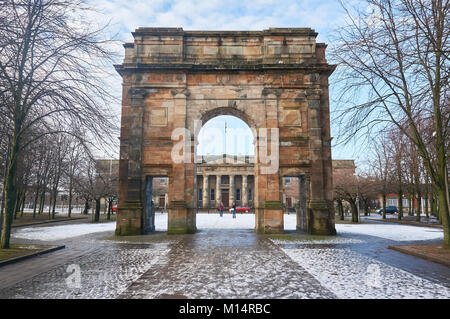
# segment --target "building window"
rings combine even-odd
[[[398,202],[397,198],[388,198],[388,202],[387,206],[397,206],[397,202]]]
[[[202,201],[203,196],[202,195],[202,189],[200,188],[198,192],[198,201]]]
[[[248,189],[248,200],[251,200],[249,201],[253,200],[252,195],[252,189]]]
[[[409,200],[407,198],[403,198],[402,203],[403,201],[403,206],[404,208],[409,206]]]
[[[239,188],[237,188],[236,191],[236,200],[239,201],[241,200],[241,192]]]
[[[215,189],[211,189],[210,192],[210,200],[213,201],[215,200]]]

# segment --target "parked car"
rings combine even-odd
[[[243,212],[247,213],[250,212],[250,207],[248,206],[239,206],[237,207],[236,208],[236,213],[245,213]],[[231,214],[233,209],[233,208],[230,208],[229,210]]]
[[[398,210],[396,206],[386,206],[386,213],[389,214],[393,214],[398,213]],[[384,213],[383,212],[383,208],[379,208],[376,212],[380,214]]]
[[[112,208],[112,212],[115,213],[117,212],[117,205],[114,205]]]

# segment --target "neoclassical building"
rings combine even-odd
[[[230,207],[235,203],[239,206],[253,206],[254,194],[254,157],[250,156],[245,157],[237,156],[224,155],[222,156],[215,156],[201,157],[197,166],[198,207],[203,209],[220,207],[220,202],[225,207]]]
[[[215,210],[223,203],[224,208],[230,208],[234,202],[238,206],[248,206],[253,209],[254,205],[255,178],[254,177],[254,156],[243,156],[222,155],[218,156],[198,156],[199,163],[197,167],[197,206],[200,212]],[[293,177],[284,177],[281,182],[282,186],[282,200],[283,206],[286,211],[294,211],[299,208],[300,194],[300,182],[299,178]],[[160,210],[165,210],[167,207],[168,189],[168,181],[166,177],[159,179],[155,179],[153,183],[154,195],[154,201]],[[354,175],[356,166],[353,160],[333,160],[332,162],[334,179],[344,175]]]

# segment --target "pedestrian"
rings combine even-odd
[[[223,204],[221,201],[219,212],[220,212],[220,217],[224,216],[223,215],[223,207],[224,209]]]
[[[233,202],[232,209],[233,218],[236,218],[236,204],[234,203]]]

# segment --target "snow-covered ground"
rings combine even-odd
[[[322,246],[313,248],[309,245],[304,247],[292,248],[281,248],[288,256],[312,275],[326,288],[332,291],[339,298],[349,299],[354,298],[397,298],[401,299],[408,298],[450,298],[450,289],[397,268],[358,253],[347,248],[330,248]]]
[[[340,235],[360,234],[384,238],[389,240],[400,241],[429,240],[438,239],[443,238],[443,230],[435,228],[403,225],[399,224],[382,224],[375,223],[371,224],[336,224],[336,230],[339,236]]]
[[[406,241],[439,239],[443,237],[442,230],[434,228],[382,223],[373,223],[369,224],[336,224],[338,235],[322,240],[312,240],[304,239],[297,241],[272,240],[293,262],[297,264],[319,281],[320,285],[334,293],[339,298],[450,298],[450,289],[441,285],[385,263],[361,253],[356,249],[352,249],[352,245],[362,244],[369,245],[371,236],[386,240],[402,242]],[[20,228],[13,233],[12,237],[47,241],[60,240],[92,233],[108,231],[113,232],[116,225],[114,221],[110,223],[94,224],[87,223]],[[215,214],[197,214],[197,226],[198,230],[207,229],[245,229],[252,230],[255,226],[255,214],[237,214],[234,220],[231,214],[225,214],[221,217]],[[156,213],[155,218],[156,231],[166,231],[168,218],[167,213]],[[296,214],[285,214],[284,221],[286,230],[296,230]],[[150,262],[141,270],[132,276],[130,280],[134,280],[152,266],[154,261]],[[169,246],[161,246],[162,257],[168,254]],[[156,260],[161,261],[160,257],[151,256]]]
[[[342,236],[324,240],[290,241],[271,240],[276,244],[293,260],[308,271],[312,275],[324,286],[341,298],[450,298],[450,289],[402,270],[361,254],[346,247],[339,247],[339,244],[351,244],[361,242],[355,235],[367,235],[400,242],[405,241],[443,239],[443,231],[435,228],[412,226],[397,224],[373,223],[371,224],[336,224],[337,233]],[[295,229],[296,219],[295,215],[285,215],[285,229]],[[332,248],[325,244],[334,244]]]
[[[33,240],[52,241],[60,240],[73,237],[94,233],[107,231],[111,231],[115,230],[115,222],[109,222],[111,223],[91,224],[85,223],[81,224],[61,225],[56,226],[40,227],[32,227],[22,228],[12,234],[12,238],[20,238]]]
[[[382,224],[375,223],[371,224],[336,224],[337,234],[346,237],[353,235],[368,235],[396,241],[428,240],[443,238],[443,231],[439,229],[427,227],[422,227],[394,224]],[[99,232],[112,231],[115,229],[115,221],[110,223],[94,224],[87,223],[66,225],[21,228],[13,234],[13,238],[35,239],[47,241],[57,240]],[[197,229],[255,229],[255,214],[237,214],[234,220],[231,214],[224,214],[222,218],[216,213],[211,214],[197,214]],[[168,219],[167,213],[157,213],[155,216],[155,227],[157,231],[166,231]],[[295,214],[284,214],[284,224],[286,230],[296,230],[296,218]]]

